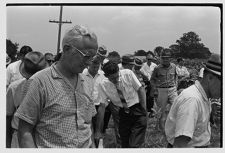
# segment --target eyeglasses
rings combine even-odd
[[[87,58],[91,58],[91,56],[89,54],[88,56],[86,52],[86,54],[79,50],[79,49],[72,45],[70,45],[70,46],[78,51],[82,56]]]

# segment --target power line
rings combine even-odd
[[[60,8],[59,21],[51,20],[48,21],[51,23],[57,23],[59,25],[58,36],[57,51],[57,55],[58,55],[60,50],[60,46],[61,32],[61,28],[62,24],[71,24],[72,22],[71,21],[67,21],[66,19],[66,21],[62,21],[62,18],[63,6],[60,6]]]

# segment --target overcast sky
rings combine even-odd
[[[63,24],[62,29],[61,41],[66,29],[71,26],[77,24],[86,25],[96,33],[99,44],[103,44],[107,47],[109,51],[117,51],[122,55],[126,53],[132,53],[139,49],[144,49],[145,51],[152,50],[157,46],[168,47],[172,44],[175,44],[177,39],[179,39],[186,32],[193,31],[199,35],[201,39],[201,42],[213,52],[220,53],[220,9],[216,7],[202,6],[198,7],[194,6],[63,6],[63,20],[72,21],[72,24]],[[49,20],[59,20],[59,6],[8,6],[6,17],[7,39],[9,39],[20,44],[19,49],[24,45],[32,46],[33,50],[40,51],[44,53],[49,52],[56,54],[58,30],[58,25],[54,23],[49,23]]]

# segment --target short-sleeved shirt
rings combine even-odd
[[[137,103],[139,103],[139,99],[138,94],[137,92],[142,85],[141,84],[133,72],[134,71],[132,71],[128,69],[124,69],[119,71],[119,81],[118,86],[116,89],[116,87],[112,82],[107,79],[109,78],[104,78],[97,88],[99,90],[100,102],[105,104],[108,105],[108,103],[107,99],[110,99],[114,105],[121,107],[123,107],[118,94],[117,89],[121,90],[125,99],[127,103],[127,106],[130,107]]]
[[[6,99],[6,112],[7,116],[13,116],[16,110],[20,105],[23,100],[24,96],[25,96],[29,86],[30,80],[28,80],[24,78],[17,80],[11,83],[8,88],[7,90]],[[11,125],[12,125],[12,128],[17,129],[18,129],[18,123],[19,121],[17,117],[13,117]]]
[[[154,63],[152,61],[150,66],[146,63],[148,62],[145,62],[140,70],[145,76],[147,76],[150,81],[153,72],[155,68],[156,67],[158,66]]]
[[[167,68],[165,67],[161,64],[160,64],[154,69],[151,79],[157,80],[156,81],[156,85],[158,88],[167,87],[171,87],[176,85],[176,79],[177,75],[176,70],[176,65],[172,63],[169,64],[171,65]]]
[[[184,66],[179,67],[181,66],[177,66],[176,68],[176,72],[179,78],[180,77],[189,76],[190,75],[186,67]]]
[[[209,119],[210,119],[211,106],[206,94],[199,81],[196,81],[195,84],[186,89],[183,90],[180,95],[176,98],[174,103],[173,103],[167,118],[165,126],[165,131],[168,142],[172,144],[174,143],[174,139],[179,136],[183,135],[191,138],[191,140],[188,144],[188,147],[204,146],[209,145],[210,141],[211,131]]]
[[[89,73],[87,68],[85,68],[82,73],[87,76],[88,85],[90,85],[91,92],[91,94],[92,92],[91,97],[94,103],[94,105],[99,105],[100,103],[98,99],[97,100],[98,94],[98,90],[94,90],[95,87],[96,89],[97,84],[99,84],[105,76],[104,77],[104,72],[102,70],[98,70],[97,74],[96,74],[94,78],[90,73]]]
[[[35,140],[37,147],[55,147],[53,148],[62,147],[71,147],[75,148],[90,147],[91,143],[91,119],[96,113],[94,105],[90,97],[91,93],[88,84],[84,75],[80,74],[78,76],[78,80],[76,88],[72,86],[68,80],[59,72],[55,64],[52,65],[52,66],[36,73],[30,79],[33,81],[30,84],[29,89],[22,103],[15,114],[19,118],[35,126]]]
[[[142,85],[143,86],[145,86],[144,77],[141,71],[139,71],[133,70],[134,73]]]
[[[10,85],[11,83],[15,81],[23,78],[23,77],[20,72],[19,69],[19,67],[22,61],[20,60],[15,62],[14,62],[8,65],[7,69],[6,70],[6,80],[7,78],[6,82],[6,86]]]

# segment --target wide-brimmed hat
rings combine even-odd
[[[134,65],[137,66],[141,67],[143,63],[142,60],[136,57],[134,61]]]
[[[28,79],[29,78],[34,74],[39,71],[47,67],[47,64],[45,58],[43,54],[39,52],[33,51],[34,52],[30,52],[26,54],[21,64],[20,65],[19,70],[22,76]]]
[[[166,48],[162,50],[160,57],[167,58],[171,58],[172,54],[171,55],[171,50],[167,48]]]
[[[221,66],[221,58],[219,54],[212,53],[210,57],[206,63],[203,63],[203,65],[205,69],[206,70],[207,70],[214,74],[221,76],[222,67]]]
[[[97,53],[98,54],[101,56],[106,57],[107,52],[107,48],[103,45],[102,45],[98,48]]]
[[[122,63],[129,64],[134,64],[134,56],[130,54],[125,54],[127,55],[122,56]]]

